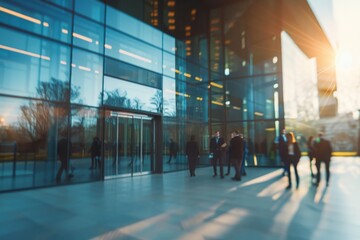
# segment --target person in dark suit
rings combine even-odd
[[[233,136],[235,136],[231,139],[229,148],[230,158],[234,166],[235,170],[235,175],[232,179],[237,181],[241,181],[241,170],[243,158],[244,147],[244,143],[243,138],[242,138],[237,130],[236,129],[233,133]]]
[[[195,136],[193,135],[191,135],[190,141],[187,142],[186,147],[186,153],[188,160],[190,174],[191,178],[193,176],[195,176],[195,171],[196,163],[199,157],[199,149],[198,144],[195,140]]]
[[[101,142],[100,140],[96,135],[93,139],[93,141],[90,148],[88,152],[91,154],[91,165],[89,169],[97,168],[97,164],[99,166],[99,170],[101,168],[101,164],[100,160],[101,154]]]
[[[57,151],[59,158],[61,164],[58,170],[56,177],[56,181],[59,182],[61,181],[61,177],[64,170],[65,170],[66,173],[68,178],[72,178],[73,177],[73,173],[69,173],[69,158],[71,151],[71,142],[66,138],[62,138],[62,139],[58,141],[57,147]]]
[[[222,178],[224,178],[223,171],[223,160],[225,156],[225,152],[227,144],[226,144],[225,140],[221,137],[220,136],[220,132],[218,131],[216,131],[215,135],[210,141],[210,153],[212,156],[212,161],[214,174],[213,177],[216,177],[217,175],[217,162],[219,162],[220,172],[221,179]]]
[[[173,156],[176,160],[177,152],[177,146],[175,141],[171,138],[170,140],[169,147],[169,159],[167,163],[171,163],[172,158]]]
[[[330,173],[330,163],[332,152],[332,147],[330,141],[327,140],[323,138],[323,133],[319,133],[317,138],[314,144],[315,155],[316,161],[317,174],[316,177],[316,186],[318,186],[320,182],[320,178],[321,174],[320,172],[321,166],[321,162],[325,162],[326,172],[326,185],[327,187],[329,183]]]
[[[279,152],[280,158],[284,165],[284,170],[282,175],[283,175],[284,177],[287,172],[286,164],[287,158],[288,149],[287,142],[286,131],[287,130],[283,129],[281,134],[278,139],[279,148]]]
[[[230,175],[230,171],[232,163],[231,158],[230,148],[231,147],[227,148],[227,150],[225,154],[225,158],[227,162],[227,171],[226,176]],[[232,132],[230,135],[230,142],[231,140],[234,136],[234,135]]]
[[[313,159],[315,158],[314,153],[315,152],[314,147],[314,137],[312,136],[310,136],[307,141],[308,154],[310,166],[310,170],[311,176],[313,179],[315,176],[313,172],[312,165]]]
[[[290,132],[286,134],[287,140],[287,157],[285,163],[287,171],[288,176],[289,184],[286,189],[290,189],[292,185],[291,177],[291,173],[290,166],[293,165],[296,178],[296,188],[300,187],[299,186],[299,177],[297,167],[298,164],[301,156],[301,152],[293,132]]]

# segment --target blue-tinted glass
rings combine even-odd
[[[104,99],[103,101],[104,105],[108,105],[117,107],[121,108],[125,108],[141,110],[153,112],[161,113],[163,108],[163,104],[162,91],[157,89],[148,87],[114,78],[105,76],[104,81]]]
[[[126,33],[136,38],[146,42],[157,47],[162,48],[162,35],[161,31],[157,30],[157,29],[138,20],[124,13],[112,8],[113,7],[108,7],[106,17],[107,17],[106,21],[107,25],[113,28]]]
[[[176,59],[175,55],[167,53],[168,52],[163,52],[163,74],[173,78],[175,78],[176,72]]]
[[[73,0],[44,0],[42,1],[51,2],[53,4],[55,4],[68,9],[72,9],[73,7]]]
[[[259,77],[254,79],[254,86],[253,90],[254,94],[254,105],[255,109],[254,114],[255,119],[271,119],[275,117],[274,106],[275,103],[274,98],[274,84],[277,83],[277,77],[269,75],[271,76],[267,76]]]
[[[187,90],[186,92],[188,97],[186,98],[187,102],[186,105],[187,115],[187,119],[190,120],[194,120],[201,121],[205,122],[208,121],[208,98],[207,94],[208,90],[206,86],[199,87],[189,83],[187,85]]]
[[[174,54],[176,53],[176,39],[172,36],[165,34],[163,34],[163,39],[164,43],[163,44],[163,48],[164,50]]]
[[[110,29],[107,29],[106,33],[107,33],[106,39],[105,50],[105,55],[109,56],[116,59],[138,66],[158,73],[162,73],[162,53],[160,49],[151,46],[141,41],[137,40],[133,38]]]
[[[61,138],[63,133],[67,133],[68,112],[62,103],[60,106],[53,102],[43,101],[27,100],[15,98],[0,97],[0,104],[2,121],[1,126],[7,127],[5,132],[0,127],[0,138],[2,150],[5,148],[10,155],[0,155],[0,160],[2,164],[2,170],[0,173],[0,179],[5,181],[5,178],[13,177],[11,184],[1,184],[0,191],[51,185],[55,184],[55,178],[57,167],[57,151],[56,153],[57,140]],[[25,172],[27,178],[33,179],[30,182],[23,178]]]
[[[100,104],[102,87],[103,63],[103,59],[101,56],[78,49],[74,49],[73,53],[72,72],[72,77],[71,82],[73,94],[77,94],[76,98],[72,99],[72,103],[78,103],[87,105],[92,106],[97,106]]]
[[[80,47],[99,53],[102,53],[104,48],[103,39],[104,29],[102,25],[101,24],[97,24],[91,21],[90,21],[78,16],[75,16],[75,23],[73,35],[73,44]]]
[[[0,79],[0,92],[2,93],[23,96],[43,98],[50,99],[39,94],[39,87],[48,82],[60,82],[65,84],[69,78],[69,48],[66,46],[20,33],[5,29],[0,29],[0,71],[2,75]],[[64,100],[60,97],[52,96],[51,100]]]
[[[96,0],[76,0],[75,3],[75,11],[96,21],[103,23],[104,21],[104,15],[105,7],[103,2]]]
[[[4,23],[4,24],[20,28],[41,35],[45,36],[65,42],[70,43],[71,23],[72,18],[71,14],[63,10],[54,7],[50,5],[43,2],[38,2],[35,4],[29,1],[21,1],[15,5],[14,4],[1,1],[0,14],[0,22]]]
[[[163,100],[164,104],[163,115],[166,116],[176,117],[176,88],[175,79],[170,78],[166,77],[163,77]]]

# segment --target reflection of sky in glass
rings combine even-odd
[[[318,98],[316,80],[317,80],[316,65],[315,59],[309,59],[297,46],[286,32],[282,32],[281,36],[283,72],[284,107],[285,114],[285,118],[296,118],[300,120],[318,119],[319,115],[318,108]]]
[[[142,110],[156,112],[156,107],[153,103],[152,105],[153,100],[152,99],[157,93],[158,89],[153,88],[145,86],[114,78],[106,76],[105,75],[104,82],[104,91],[107,92],[114,92],[112,91],[118,90],[121,96],[125,96],[126,93],[126,99],[130,99],[132,104],[134,103],[134,100],[138,99],[142,105],[141,111]],[[106,98],[106,93],[105,96]]]
[[[20,107],[28,104],[28,101],[24,100],[17,100],[6,98],[0,98],[0,107],[1,109],[0,118],[3,118],[3,123],[5,126],[10,125],[16,124],[21,113]]]
[[[175,79],[172,79],[167,77],[163,77],[163,89],[164,109],[164,113],[162,113],[166,116],[176,116],[176,96],[175,98],[176,90]]]

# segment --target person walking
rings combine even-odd
[[[293,165],[296,178],[296,188],[300,187],[299,186],[299,182],[300,182],[297,168],[301,155],[300,149],[297,142],[293,132],[290,132],[286,134],[287,140],[287,159],[285,162],[286,167],[288,176],[289,183],[286,189],[290,189],[292,185],[291,174],[290,166]]]
[[[177,147],[175,142],[171,137],[169,145],[169,159],[167,163],[171,163],[172,158],[173,156],[176,161],[177,151]]]
[[[67,138],[63,138],[59,140],[57,144],[57,153],[61,164],[58,170],[56,177],[56,181],[59,182],[61,181],[61,177],[64,170],[65,170],[66,173],[68,178],[72,178],[74,175],[71,173],[69,173],[69,158],[71,151],[71,143]]]
[[[310,136],[307,141],[308,154],[310,167],[311,178],[313,179],[315,176],[315,175],[312,168],[312,164],[314,157],[314,137],[312,136]]]
[[[225,158],[227,162],[227,171],[226,176],[230,175],[231,166],[232,164],[230,150],[230,146],[229,146],[226,151],[225,156]],[[234,135],[232,132],[230,135],[230,142],[231,140],[234,136]]]
[[[241,167],[242,165],[244,148],[243,143],[243,138],[241,138],[239,133],[236,129],[233,133],[233,137],[230,142],[229,153],[230,151],[230,158],[234,166],[235,170],[235,175],[232,179],[236,181],[241,181]]]
[[[320,182],[321,174],[321,170],[320,172],[321,166],[321,162],[325,162],[326,174],[326,186],[330,185],[329,184],[330,172],[330,164],[332,153],[332,147],[330,141],[327,140],[323,138],[323,134],[324,133],[320,132],[314,144],[315,155],[316,161],[316,167],[317,171],[316,180],[316,186],[318,186]]]
[[[199,157],[199,149],[198,144],[195,140],[195,136],[193,135],[191,135],[190,141],[187,142],[186,147],[186,153],[188,161],[189,166],[190,176],[195,176],[195,173],[196,163]]]
[[[98,165],[100,170],[101,166],[100,160],[101,152],[101,142],[100,140],[96,135],[93,139],[93,141],[90,148],[88,152],[91,154],[91,165],[89,169],[91,170],[92,169],[97,168],[97,164]]]
[[[226,144],[225,140],[221,137],[220,136],[220,132],[218,131],[216,131],[215,135],[210,141],[210,155],[212,155],[212,159],[213,171],[214,172],[213,177],[216,177],[217,175],[217,162],[219,163],[220,173],[220,177],[223,178],[224,178],[223,169],[223,160],[225,156],[225,152],[227,144]]]

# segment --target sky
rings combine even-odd
[[[308,0],[308,2],[318,19],[320,24],[329,38],[336,51],[337,57],[336,61],[337,77],[337,90],[336,95],[338,99],[339,107],[339,113],[343,113],[354,112],[360,109],[360,97],[358,97],[360,93],[360,8],[360,0]]]

